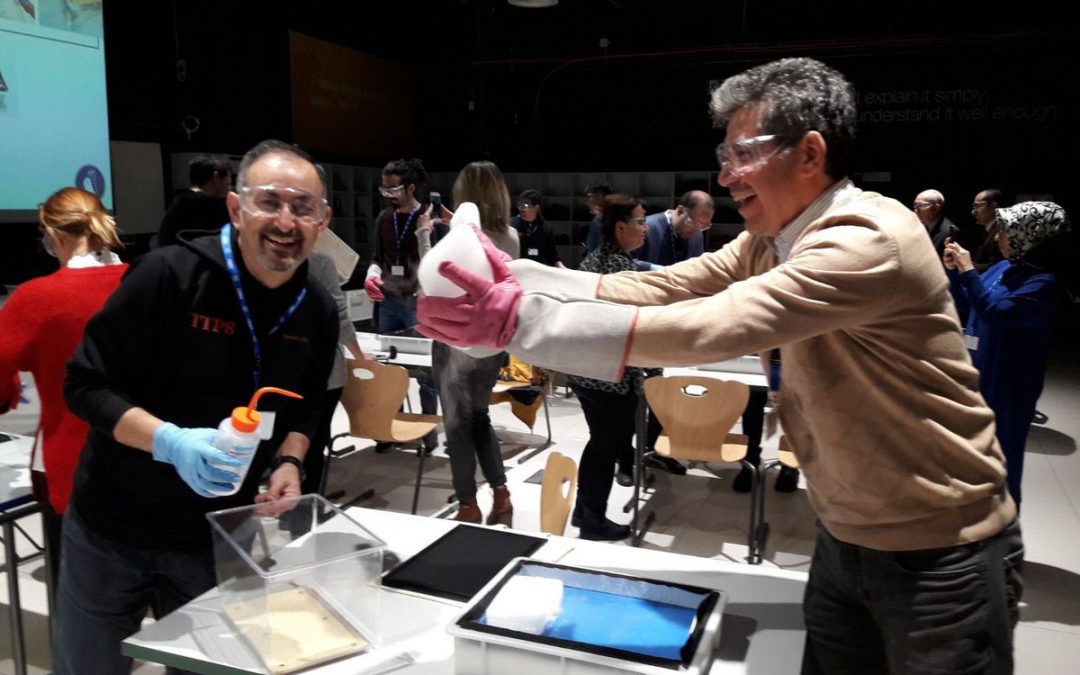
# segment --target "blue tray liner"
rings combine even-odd
[[[698,608],[707,596],[651,581],[550,568],[524,563],[518,573],[526,576],[538,576],[561,579],[564,584],[563,604],[558,615],[547,624],[542,636],[680,662],[683,658],[682,653],[695,628]],[[485,615],[477,623],[488,625]]]

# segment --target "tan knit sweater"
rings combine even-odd
[[[979,540],[997,533],[1015,517],[1015,506],[1006,494],[1004,459],[994,435],[993,415],[978,393],[977,374],[966,351],[943,269],[923,228],[911,212],[894,200],[853,188],[802,231],[785,263],[779,265],[767,240],[744,233],[725,248],[656,272],[570,278],[537,284],[534,269],[516,270],[526,290],[511,351],[529,361],[531,349],[547,357],[531,362],[610,379],[622,365],[672,366],[714,362],[779,346],[782,354],[781,420],[806,475],[810,499],[823,525],[838,539],[875,549],[904,550],[942,547]],[[590,285],[594,299],[580,299]]]

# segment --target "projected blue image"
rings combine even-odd
[[[4,140],[4,160],[0,165],[0,221],[33,221],[37,204],[60,187],[75,185],[98,194],[108,209],[112,207],[102,13],[102,3],[89,0],[0,0],[0,135]]]

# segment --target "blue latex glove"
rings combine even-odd
[[[163,423],[154,433],[152,440],[152,452],[155,460],[172,464],[182,479],[199,495],[205,497],[215,497],[233,493],[243,478],[244,461],[216,448],[211,444],[217,431],[209,428],[181,428],[171,423]]]

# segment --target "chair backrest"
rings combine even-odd
[[[350,435],[380,441],[395,441],[392,431],[393,421],[408,391],[409,374],[403,367],[364,360],[347,360],[347,378],[342,394],[341,402],[348,415],[350,426]]]
[[[650,407],[663,427],[668,452],[661,452],[661,444],[657,443],[658,453],[689,460],[708,461],[736,461],[745,455],[745,438],[729,437],[728,433],[743,412],[749,399],[749,387],[744,383],[707,377],[681,375],[649,378],[645,382],[645,394]],[[742,445],[730,442],[739,439]],[[738,448],[740,452],[733,452],[733,448]]]
[[[570,505],[576,490],[577,478],[577,468],[573,459],[553,451],[549,456],[544,471],[541,496],[540,514],[541,530],[550,534],[563,535],[570,512]]]

